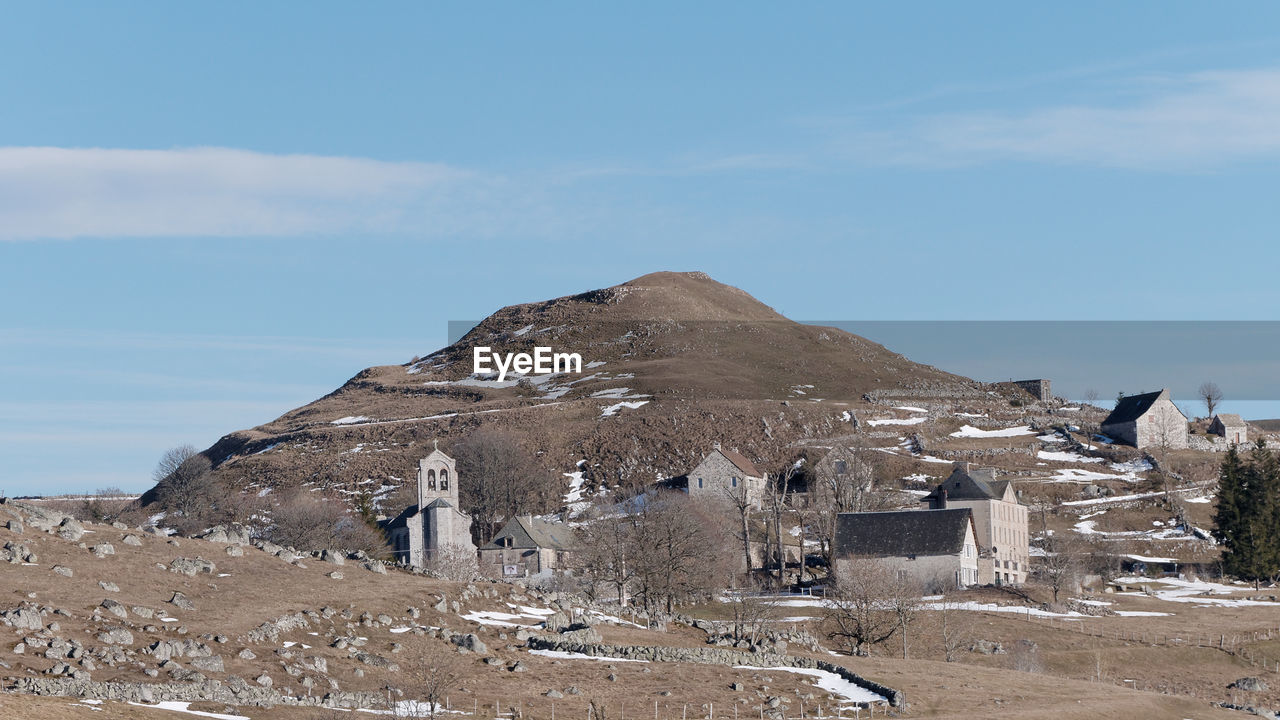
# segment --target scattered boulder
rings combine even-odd
[[[189,598],[182,593],[175,591],[172,597],[168,602],[184,610],[194,610],[195,606]]]
[[[73,577],[73,572],[70,568],[60,565],[56,565],[52,568],[52,572],[61,576],[66,577]]]
[[[128,629],[121,627],[109,629],[98,634],[97,637],[98,642],[110,645],[132,645],[134,640],[132,633]]]
[[[208,672],[216,672],[220,673],[225,672],[223,658],[219,655],[212,655],[205,657],[198,657],[190,659],[190,665],[195,668]]]
[[[1268,686],[1266,682],[1257,677],[1242,677],[1231,684],[1227,687],[1250,692],[1260,692],[1268,690]]]
[[[117,617],[123,619],[128,619],[128,612],[123,604],[106,598],[99,606]]]
[[[194,559],[182,557],[176,557],[168,566],[169,571],[189,577],[193,577],[199,573],[204,573],[213,574],[216,570],[216,566],[211,562],[198,557]]]
[[[1005,650],[1000,642],[978,639],[973,642],[970,647],[971,652],[987,655],[1006,654]]]
[[[228,545],[225,551],[229,557],[242,557],[244,553],[242,547],[237,545]]]
[[[99,543],[91,547],[90,550],[95,557],[100,558],[115,554],[114,546],[109,543]]]
[[[65,540],[75,542],[80,540],[85,533],[84,527],[78,521],[73,518],[68,516],[63,518],[57,527],[56,534]]]
[[[551,689],[546,692],[545,695],[546,697],[554,699],[559,699],[564,697],[564,694],[557,690]]]
[[[99,585],[104,591],[111,592],[119,592],[120,588],[114,582],[106,581],[99,581]]]
[[[131,546],[141,546],[142,544],[141,539],[136,535],[132,534],[128,534],[123,537],[122,542],[123,544]]]

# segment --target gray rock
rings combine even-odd
[[[128,612],[123,604],[106,598],[99,606],[117,617],[123,619],[128,619]]]
[[[1269,688],[1266,682],[1257,677],[1243,677],[1230,684],[1228,687],[1250,692],[1260,692],[1265,691]]]
[[[155,613],[151,608],[140,606],[133,606],[131,609],[132,613],[137,616],[146,619],[150,619],[154,617]]]
[[[122,542],[123,544],[131,546],[142,546],[142,541],[138,536],[133,534],[128,534],[123,537]]]
[[[134,640],[132,633],[128,629],[121,627],[109,629],[98,634],[97,637],[98,642],[111,645],[132,645]]]
[[[524,663],[518,661],[509,667],[510,672],[526,672],[528,668],[522,664]]]
[[[237,653],[237,657],[241,659],[251,660],[256,658],[256,655],[248,648],[244,648]]]
[[[341,571],[334,571],[328,573],[327,577],[336,580],[342,580],[344,577]]]
[[[332,564],[341,566],[345,564],[345,558],[343,554],[332,550],[327,549],[322,551],[321,558],[324,561]]]
[[[195,606],[187,596],[180,592],[175,591],[172,598],[168,602],[184,610],[194,610]]]
[[[114,546],[109,543],[100,543],[91,547],[90,550],[94,555],[95,557],[100,558],[115,554]]]
[[[216,672],[220,673],[225,672],[223,658],[219,655],[212,655],[207,657],[197,657],[190,660],[190,665],[200,670],[208,672]]]
[[[551,689],[546,692],[545,695],[546,697],[554,699],[559,699],[564,697],[564,694],[557,690]]]
[[[63,539],[74,542],[80,540],[83,536],[85,532],[84,527],[72,517],[64,517],[58,526],[56,533]]]
[[[228,545],[225,551],[229,557],[242,557],[244,553],[242,547],[237,545]]]
[[[22,535],[25,531],[25,529],[22,522],[16,519],[10,519],[6,525],[9,530]]]
[[[52,569],[53,573],[66,577],[73,577],[73,572],[70,568],[63,566],[59,565],[55,565]]]
[[[104,591],[113,592],[119,592],[120,590],[118,586],[114,582],[106,581],[99,581],[99,585]]]
[[[261,686],[270,688],[273,684],[273,681],[271,677],[265,673],[264,673],[255,678],[255,682]]]
[[[198,557],[194,559],[182,557],[178,557],[169,563],[169,571],[189,577],[193,577],[199,573],[204,573],[213,574],[216,570],[216,566],[211,562]]]

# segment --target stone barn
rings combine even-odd
[[[963,507],[943,510],[929,511],[912,510],[862,513],[842,513],[838,514],[833,555],[837,577],[853,558],[870,558],[880,562],[920,583],[927,593],[954,587],[964,587],[978,583],[979,551],[971,512]]]
[[[765,473],[761,471],[748,459],[736,451],[725,449],[716,444],[712,452],[705,457],[702,462],[687,474],[687,493],[692,496],[723,498],[741,493],[757,508],[761,505],[765,488]]]
[[[1167,389],[1161,391],[1123,397],[1099,427],[1102,434],[1140,449],[1159,447],[1182,449],[1188,447],[1188,423],[1186,417],[1173,402]]]
[[[1247,443],[1248,433],[1246,422],[1237,414],[1216,414],[1209,427],[1209,433],[1222,437],[1228,444],[1243,445]]]
[[[396,560],[416,568],[424,568],[430,565],[435,555],[442,550],[475,555],[476,548],[471,538],[471,517],[460,510],[458,491],[459,480],[454,459],[439,450],[437,445],[431,454],[420,460],[417,472],[417,503],[408,507],[384,526]]]

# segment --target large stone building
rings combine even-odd
[[[956,462],[951,475],[920,501],[927,506],[926,512],[963,508],[972,512],[980,558],[978,565],[978,583],[983,584],[1021,584],[1026,581],[1029,569],[1029,537],[1027,508],[1020,503],[1010,481],[997,481],[994,468],[977,469],[964,462]]]
[[[476,548],[471,537],[471,517],[460,510],[458,495],[459,479],[454,460],[436,447],[432,453],[419,461],[417,473],[417,503],[408,507],[385,526],[396,560],[421,569],[430,565],[436,554],[443,551],[474,555]]]
[[[492,540],[479,548],[479,565],[481,574],[492,578],[544,578],[553,572],[568,569],[574,546],[573,528],[565,524],[548,522],[528,516],[517,516],[508,521]]]
[[[1240,445],[1247,443],[1248,434],[1246,422],[1237,414],[1216,414],[1209,426],[1209,433],[1220,436],[1229,444]]]
[[[920,583],[925,592],[935,592],[955,587],[965,587],[979,582],[979,554],[972,512],[964,507],[935,511],[900,511],[857,513],[842,513],[838,515],[833,553],[837,578],[847,568],[851,560],[858,558],[874,559]]]
[[[1122,397],[1098,429],[1102,434],[1140,449],[1156,447],[1162,448],[1180,449],[1188,447],[1188,425],[1186,417],[1173,402],[1167,389],[1161,391]]]
[[[687,490],[690,496],[723,498],[730,495],[746,497],[753,506],[759,507],[763,499],[766,477],[752,462],[736,451],[724,449],[717,443],[712,452],[705,457],[702,462],[687,474]]]

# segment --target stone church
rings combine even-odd
[[[439,450],[437,444],[432,453],[419,461],[417,473],[417,503],[408,507],[385,526],[397,561],[419,568],[429,565],[438,551],[451,550],[475,556],[476,548],[471,537],[471,517],[460,510],[458,491],[459,480],[454,459]]]

